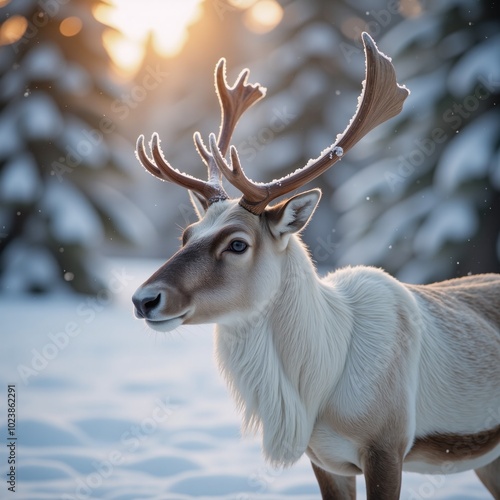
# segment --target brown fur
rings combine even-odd
[[[363,470],[366,482],[367,498],[371,500],[398,500],[401,488],[403,455],[404,451],[402,447],[394,449],[386,446],[381,447],[379,443],[366,449],[362,456]]]
[[[444,461],[460,461],[479,457],[487,453],[500,443],[500,424],[496,428],[469,435],[449,434],[435,434],[423,437],[417,438],[407,456],[408,460],[422,460],[431,463],[440,463]]]
[[[312,467],[320,488],[320,490],[323,500],[356,500],[356,484],[354,476],[338,476],[325,471],[318,466],[311,462]]]
[[[478,314],[482,318],[493,325],[500,327],[500,275],[496,274],[481,274],[483,275],[468,276],[435,283],[427,285],[417,285],[409,286],[409,288],[428,296],[431,300],[440,303],[447,302],[451,307],[468,308],[472,314]],[[497,337],[500,343],[500,330],[497,330]],[[457,325],[457,331],[461,330],[460,325]],[[445,318],[448,320],[452,318]]]

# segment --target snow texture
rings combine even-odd
[[[423,257],[430,257],[438,253],[442,247],[447,242],[452,242],[463,241],[470,237],[474,234],[479,223],[475,208],[469,200],[465,199],[457,199],[442,202],[432,210],[415,235],[414,244],[415,251]]]
[[[63,120],[57,106],[47,93],[39,92],[32,92],[23,102],[20,112],[19,120],[25,137],[34,140],[50,140],[59,136],[64,128]]]
[[[81,244],[86,247],[89,242],[99,243],[105,235],[98,214],[94,208],[79,190],[75,189],[70,183],[66,182],[64,185],[53,179],[52,181],[47,183],[45,194],[41,205],[43,212],[48,214],[51,224],[52,233],[58,242],[66,244]]]
[[[440,158],[436,170],[435,185],[446,194],[452,193],[459,186],[470,180],[486,177],[491,158],[494,152],[496,139],[500,132],[500,124],[496,110],[492,110],[471,123],[460,132],[447,146]]]
[[[31,242],[25,242],[21,240],[17,240],[6,249],[5,254],[5,258],[10,264],[2,276],[1,283],[1,289],[7,289],[12,293],[21,292],[26,289],[27,284],[35,284],[41,287],[50,286],[57,281],[60,274],[59,267],[53,255],[44,247],[35,245]],[[7,320],[2,326],[2,334],[9,325]],[[9,348],[5,346],[1,353],[9,352]]]
[[[57,79],[64,74],[66,64],[62,52],[55,43],[50,42],[46,42],[39,46],[36,46],[30,50],[23,61],[22,67],[27,81],[45,80],[52,81]]]
[[[491,82],[500,82],[500,65],[493,62],[498,60],[498,54],[500,43],[500,35],[489,38],[466,52],[462,58],[456,63],[450,72],[447,79],[448,85],[450,92],[456,95],[465,95],[473,90],[473,88],[481,82],[481,79]],[[483,93],[488,90],[483,89]]]
[[[110,153],[109,148],[105,141],[102,133],[96,129],[92,128],[86,123],[73,115],[67,118],[64,130],[58,137],[57,141],[62,151],[63,151],[78,164],[83,162],[92,168],[99,169],[105,166],[109,158]]]
[[[36,197],[40,190],[40,178],[34,158],[29,151],[16,156],[10,161],[6,165],[0,177],[0,198],[5,202],[28,203],[35,201]]]

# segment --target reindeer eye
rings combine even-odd
[[[242,253],[246,250],[248,246],[247,243],[241,240],[235,240],[230,243],[230,244],[227,249],[229,251],[236,253]]]

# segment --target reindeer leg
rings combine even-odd
[[[500,500],[500,457],[495,460],[487,465],[477,469],[475,469],[476,474],[484,485],[489,491],[493,496],[495,500]]]
[[[341,476],[327,472],[318,466],[311,462],[314,473],[318,482],[323,500],[355,500],[356,496],[356,488],[355,477]]]
[[[365,477],[367,494],[367,500],[398,500],[400,497],[402,474],[402,466],[403,460],[396,451],[392,450],[388,451],[382,448],[374,446],[364,451],[362,463]]]

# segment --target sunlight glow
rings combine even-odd
[[[229,4],[242,10],[244,10],[252,6],[257,0],[228,0]]]
[[[244,20],[246,26],[253,32],[261,34],[269,32],[279,24],[283,16],[283,9],[279,3],[275,0],[261,0],[252,4],[245,13]]]
[[[152,36],[153,45],[158,54],[164,56],[171,56],[180,51],[187,38],[187,28],[200,17],[200,8],[201,0],[142,0],[139,8],[136,2],[128,0],[112,0],[111,5],[100,4],[94,11],[95,17],[100,21],[116,29],[118,33],[110,31],[105,35],[103,42],[115,64],[124,70],[131,73],[137,69],[143,58],[148,37]]]
[[[18,15],[14,15],[8,19],[1,25],[0,30],[0,45],[6,45],[14,43],[20,39],[24,34],[27,28],[28,23],[25,17]]]
[[[60,24],[59,28],[62,35],[68,37],[74,36],[80,32],[82,28],[82,22],[79,17],[74,16],[70,16],[72,17],[65,18]]]

